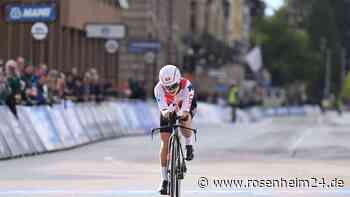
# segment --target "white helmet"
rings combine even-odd
[[[159,73],[159,80],[161,85],[165,87],[168,87],[179,83],[181,79],[181,75],[179,70],[176,66],[172,65],[167,65],[162,68],[161,69]]]
[[[168,93],[173,94],[174,94],[178,91],[180,82],[181,80],[181,75],[179,70],[176,66],[172,65],[166,65],[160,70],[159,75],[159,80],[161,85],[166,89]]]

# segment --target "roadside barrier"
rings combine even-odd
[[[0,159],[6,159],[68,149],[98,141],[131,135],[145,135],[150,133],[151,128],[159,126],[159,113],[157,106],[154,102],[147,102],[124,100],[111,102],[75,104],[71,102],[66,102],[52,106],[38,106],[32,107],[22,106],[18,106],[18,118],[17,120],[6,106],[0,106]],[[245,110],[237,110],[237,119],[241,122],[251,122],[258,121],[266,117],[283,116],[299,116],[320,113],[319,107],[306,106],[304,107],[295,107],[265,108],[255,107]],[[198,109],[194,122],[198,124],[215,124],[230,123],[230,108],[204,103],[198,103]]]

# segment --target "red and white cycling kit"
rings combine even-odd
[[[173,95],[169,94],[165,88],[158,82],[154,89],[154,94],[156,98],[158,105],[159,109],[161,112],[163,114],[167,112],[172,112],[177,111],[178,114],[182,114],[182,112],[190,112],[193,117],[193,110],[196,106],[196,103],[194,97],[194,93],[195,93],[192,85],[190,81],[184,78],[181,78],[179,86],[180,86],[179,89],[175,95]]]

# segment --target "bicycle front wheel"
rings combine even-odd
[[[180,174],[179,168],[180,170],[179,162],[178,162],[180,158],[179,142],[178,139],[174,138],[173,140],[172,138],[172,142],[170,145],[171,156],[170,167],[170,196],[173,197],[180,197],[181,189],[181,182],[179,178],[179,172]]]

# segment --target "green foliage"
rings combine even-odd
[[[311,82],[317,79],[317,75],[312,74],[319,72],[320,56],[318,51],[313,50],[308,33],[304,30],[295,29],[289,28],[288,21],[284,10],[282,9],[273,16],[269,17],[259,18],[254,21],[252,39],[253,44],[261,45],[263,50],[264,65],[269,69],[272,74],[274,85],[285,85],[292,82],[299,81]]]
[[[350,99],[350,72],[349,72],[344,82],[342,90],[342,98],[346,99]]]

